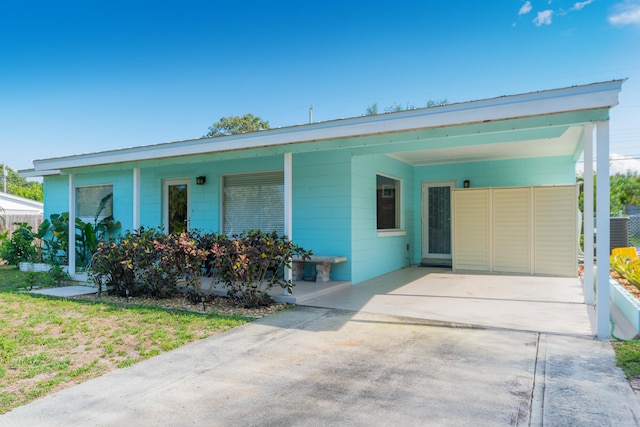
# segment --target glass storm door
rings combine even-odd
[[[455,186],[455,181],[423,183],[422,188],[422,259],[436,259],[451,260],[451,243],[452,239],[451,216],[452,212],[451,205],[451,191]]]
[[[163,184],[163,221],[165,233],[179,233],[188,230],[190,221],[189,212],[190,201],[189,188],[190,179],[173,179],[171,180],[165,180]]]

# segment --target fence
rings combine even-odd
[[[43,220],[42,214],[37,215],[27,214],[4,214],[0,213],[0,233],[4,232],[5,230],[9,230],[9,238],[17,227],[14,223],[26,223],[32,226],[33,230],[36,231]]]
[[[629,216],[629,232],[630,236],[640,237],[640,215],[632,215],[634,216]]]

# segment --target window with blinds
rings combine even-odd
[[[223,233],[230,235],[253,229],[259,229],[265,232],[277,231],[282,236],[284,232],[284,174],[281,170],[276,172],[257,173],[225,176],[223,180]]]

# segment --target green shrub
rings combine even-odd
[[[166,235],[161,230],[140,228],[132,233],[128,232],[115,241],[101,242],[98,246],[91,262],[90,273],[94,281],[100,286],[107,286],[110,292],[120,296],[132,296],[147,295],[155,297],[169,297],[177,292],[177,282],[187,275],[191,278],[191,282],[198,291],[200,290],[198,280],[201,268],[207,253],[198,247],[196,239],[189,233],[183,233],[176,235]]]
[[[0,258],[4,259],[8,264],[17,265],[21,262],[33,262],[37,255],[36,249],[33,244],[35,237],[31,226],[26,223],[15,223],[18,227],[13,233],[11,239],[3,239],[2,244],[0,247]]]
[[[127,232],[116,241],[100,242],[92,259],[90,270],[91,277],[101,287],[106,286],[110,293],[121,296],[132,296],[147,295],[155,297],[167,297],[177,293],[179,280],[186,280],[185,293],[196,301],[204,297],[200,284],[200,277],[205,274],[223,283],[231,297],[235,298],[246,306],[266,305],[272,302],[267,291],[276,285],[291,291],[294,282],[284,279],[283,272],[285,267],[291,268],[291,257],[296,254],[305,258],[311,254],[276,233],[265,233],[255,230],[229,237],[214,233],[185,232],[168,236],[160,230],[140,228],[134,232]]]
[[[237,299],[247,307],[265,305],[273,302],[266,291],[277,285],[291,292],[294,285],[293,281],[284,279],[283,271],[285,267],[291,268],[291,256],[298,255],[307,258],[312,253],[295,245],[284,236],[278,236],[277,232],[265,233],[255,229],[247,232],[229,237],[222,235],[218,235],[213,238],[208,261],[213,265],[216,277],[224,283],[230,296]]]
[[[610,267],[628,280],[637,287],[640,288],[640,260],[636,259],[630,259],[626,257],[622,256],[611,256],[610,261]]]

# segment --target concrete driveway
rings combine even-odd
[[[218,426],[409,426],[440,425],[463,426],[546,425],[605,425],[626,426],[639,425],[640,405],[632,390],[614,364],[611,344],[582,337],[500,329],[458,328],[420,319],[316,307],[297,307],[179,349],[60,392],[0,416],[1,426],[176,426],[195,425]]]

